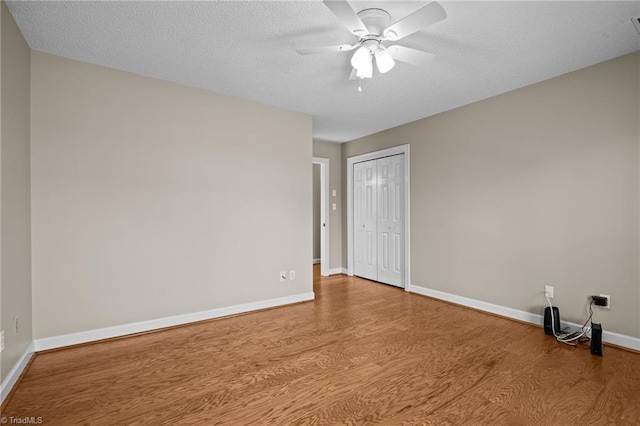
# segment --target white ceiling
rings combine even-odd
[[[640,1],[506,2],[441,2],[448,14],[447,19],[398,43],[432,52],[437,55],[431,66],[421,69],[400,63],[384,76],[375,72],[373,79],[364,81],[362,94],[357,91],[357,81],[349,81],[351,52],[299,57],[296,48],[355,43],[355,39],[320,1],[99,2],[15,1],[7,4],[31,49],[218,92],[313,115],[313,131],[315,139],[343,142],[416,120],[632,52],[640,50],[640,38],[630,19],[640,16]],[[388,1],[354,1],[350,4],[357,11],[373,6],[388,10],[394,22],[429,2]]]

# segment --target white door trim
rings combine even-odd
[[[320,165],[321,205],[321,216],[320,221],[326,225],[321,227],[320,239],[321,251],[320,263],[321,265],[321,276],[330,276],[329,265],[330,253],[329,249],[330,245],[329,218],[330,217],[329,210],[329,187],[329,170],[330,162],[328,158],[314,157],[312,159],[312,163]]]
[[[409,144],[398,146],[347,158],[347,258],[348,262],[347,269],[347,274],[352,277],[354,273],[354,251],[353,234],[354,230],[353,219],[353,165],[359,162],[366,161],[399,154],[404,154],[404,181],[405,201],[404,242],[405,246],[404,255],[404,289],[409,292],[410,278],[410,178],[410,157],[409,159],[410,149]]]

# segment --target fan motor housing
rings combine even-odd
[[[369,32],[368,36],[362,37],[364,39],[372,37],[381,37],[383,30],[389,26],[391,19],[389,13],[382,9],[376,8],[372,8],[368,9],[365,9],[357,13],[358,16],[362,22],[367,28]]]

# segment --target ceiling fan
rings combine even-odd
[[[395,65],[395,60],[421,67],[426,65],[434,55],[430,53],[400,45],[393,45],[385,46],[385,42],[394,42],[447,18],[447,14],[443,7],[435,1],[430,3],[413,13],[390,25],[391,18],[388,12],[379,8],[368,8],[356,13],[346,0],[322,0],[325,5],[347,28],[351,33],[358,37],[358,41],[352,45],[347,44],[313,48],[295,49],[299,55],[306,55],[324,53],[342,52],[356,50],[351,59],[352,71],[349,79],[358,79],[373,78],[373,58],[380,73],[385,73],[391,70]]]

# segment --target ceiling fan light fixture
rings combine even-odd
[[[395,61],[389,52],[385,49],[381,49],[376,52],[375,56],[377,68],[378,68],[379,72],[383,74],[391,70],[395,65]]]
[[[359,47],[351,58],[351,64],[357,71],[368,66],[366,65],[371,63],[371,57],[370,50],[364,46]]]
[[[356,76],[361,79],[366,78],[372,78],[373,74],[373,69],[372,58],[370,54],[366,63],[362,64],[365,65],[360,68],[356,68]]]
[[[396,61],[405,62],[417,66],[424,66],[433,55],[424,51],[399,45],[386,48],[382,43],[389,40],[394,42],[426,28],[447,18],[447,11],[436,1],[430,1],[424,6],[389,25],[391,17],[387,11],[378,7],[370,7],[356,12],[349,3],[350,0],[322,0],[322,2],[349,31],[359,39],[352,45],[343,45],[301,49],[295,49],[301,55],[349,51],[355,49],[350,61],[353,68],[349,77],[350,80],[368,78],[372,78],[373,70],[373,59],[375,55],[376,65],[381,74],[385,73],[394,68]]]

